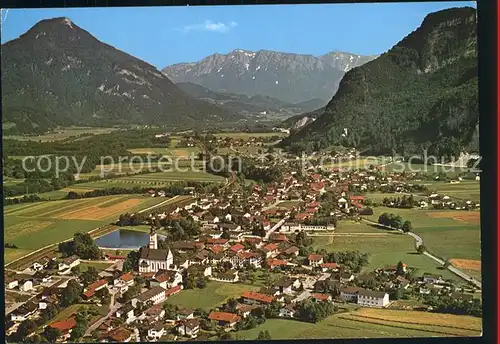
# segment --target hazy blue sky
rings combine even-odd
[[[337,50],[361,54],[379,54],[389,49],[401,39],[419,26],[428,13],[451,7],[475,6],[474,2],[465,2],[348,4],[239,6],[104,8],[52,9],[2,10],[1,43],[18,37],[40,20],[56,17],[68,17],[76,24],[104,42],[161,68],[174,63],[195,61],[214,53],[227,53],[235,49],[257,50],[262,49],[318,55]]]

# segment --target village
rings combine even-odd
[[[328,252],[311,246],[313,239],[335,240],[337,229],[344,221],[371,222],[364,215],[372,215],[374,206],[401,207],[448,209],[467,211],[480,208],[476,200],[453,201],[447,195],[430,193],[425,197],[413,198],[412,193],[426,189],[414,177],[397,173],[381,174],[375,167],[364,171],[342,171],[338,169],[309,169],[305,172],[287,172],[280,182],[253,184],[235,189],[229,188],[216,194],[193,195],[192,201],[168,213],[152,213],[138,222],[149,227],[149,243],[139,249],[124,254],[118,251],[99,251],[97,261],[107,262],[109,267],[101,271],[90,267],[83,271],[79,267],[90,261],[74,253],[62,258],[42,258],[23,272],[6,272],[5,287],[8,292],[18,295],[21,301],[7,308],[6,334],[28,340],[35,335],[60,342],[91,339],[100,342],[231,339],[233,333],[258,326],[271,317],[315,323],[333,314],[360,307],[381,308],[397,307],[398,300],[413,298],[429,301],[422,311],[434,311],[442,298],[473,304],[478,285],[465,280],[460,283],[429,270],[417,277],[412,273],[413,267],[400,260],[366,272],[369,255],[359,251]],[[179,295],[194,289],[203,289],[214,283],[233,285],[251,285],[261,277],[266,278],[262,289],[249,288],[209,310],[181,307],[169,302]],[[406,235],[412,226],[401,218],[387,222],[388,216],[381,216],[376,225]],[[57,321],[50,321],[59,313],[77,302],[86,310]],[[377,204],[361,195],[367,190],[394,194]],[[91,251],[95,248],[95,242],[82,236],[77,238]],[[416,243],[415,254],[424,254],[424,245]],[[165,196],[160,190],[150,190],[150,197]],[[125,220],[134,218],[140,214],[124,214]],[[263,331],[261,339],[270,339]],[[26,328],[36,326],[37,332]]]

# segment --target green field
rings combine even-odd
[[[416,253],[415,242],[412,237],[401,234],[391,234],[386,236],[377,236],[379,237],[357,235],[355,236],[339,236],[333,237],[333,240],[328,240],[323,237],[313,237],[313,247],[316,249],[324,249],[329,252],[341,251],[345,251],[349,250],[353,251],[357,250],[364,253],[370,253],[369,264],[363,268],[363,272],[369,272],[381,267],[389,265],[395,265],[400,261],[406,264],[410,267],[418,269],[415,276],[421,276],[424,272],[440,274],[446,279],[452,279],[458,281],[462,281],[459,277],[447,270],[439,269],[439,265],[430,258]],[[366,230],[360,226],[361,230]]]
[[[284,137],[288,135],[285,133],[280,132],[264,133],[259,133],[233,132],[224,132],[222,133],[216,133],[215,136],[218,137],[223,137],[221,138],[228,137],[238,139],[248,140],[249,138],[258,137],[270,137],[275,136]]]
[[[474,259],[479,260],[481,256],[480,235],[480,225],[472,221],[469,223],[457,220],[452,216],[470,216],[479,213],[466,211],[446,211],[411,209],[401,209],[381,207],[374,207],[374,216],[367,216],[370,220],[377,221],[379,215],[385,212],[392,213],[399,215],[405,220],[411,221],[413,227],[413,231],[423,238],[425,246],[434,254],[445,259],[451,258]],[[449,217],[432,217],[433,214],[443,216],[449,213]]]
[[[481,319],[465,316],[452,316],[448,315],[443,319],[441,314],[412,311],[400,311],[399,318],[390,321],[380,320],[373,320],[362,317],[364,309],[352,312],[333,315],[315,324],[286,319],[267,319],[265,323],[253,329],[237,332],[234,338],[242,340],[255,340],[260,332],[267,330],[273,340],[286,339],[313,339],[368,338],[411,337],[451,336],[455,335],[470,336],[479,336],[481,332]],[[391,315],[397,311],[387,310],[377,310],[377,317],[383,318],[385,311]],[[423,316],[426,321],[418,320]],[[433,325],[433,321],[438,322]]]
[[[134,212],[157,204],[166,200],[165,198],[154,198],[136,195],[117,195],[75,200],[65,200],[13,205],[4,207],[4,239],[6,243],[14,244],[26,253],[57,242],[71,238],[75,232],[87,232],[93,229],[112,222],[116,220],[120,214],[127,212]],[[5,254],[9,261],[19,257],[21,251],[9,248]]]
[[[442,195],[446,195],[456,199],[465,200],[469,200],[479,203],[480,199],[480,181],[461,181],[460,183],[454,184],[444,182],[434,181],[427,182],[427,181],[423,184],[433,193],[438,193]]]
[[[258,291],[261,287],[253,285],[224,283],[220,282],[210,281],[204,289],[194,289],[184,290],[179,293],[168,298],[166,303],[177,305],[182,308],[202,308],[207,311],[220,306],[229,298],[239,298],[244,292],[249,290]]]
[[[446,173],[450,177],[456,177],[461,173],[469,171],[467,168],[451,168],[446,166],[432,165],[419,164],[415,163],[401,162],[386,165],[380,168],[382,172],[394,172],[399,173],[404,171],[407,172],[413,172],[436,173]]]
[[[369,199],[379,204],[385,199],[383,198],[402,198],[404,194],[407,198],[410,194],[389,193],[373,192],[374,193],[369,192],[371,193],[367,193],[364,195],[365,199]],[[413,194],[413,199],[417,201],[428,198],[426,196]]]
[[[388,233],[385,231],[369,225],[364,222],[358,222],[350,220],[342,220],[337,222],[337,226],[335,229],[335,233],[351,233],[355,234],[364,233],[379,233],[385,235]]]
[[[176,157],[183,157],[188,158],[192,156],[196,158],[198,153],[201,151],[199,147],[182,147],[178,148],[168,147],[148,147],[146,148],[140,148],[128,149],[132,154],[149,155],[159,155],[159,154],[167,156]]]
[[[18,135],[14,135],[4,136],[4,139],[29,140],[46,142],[49,141],[54,141],[66,139],[73,136],[90,133],[96,135],[109,133],[113,131],[118,130],[117,128],[103,128],[81,127],[68,127],[66,128],[60,128],[56,130],[52,133],[47,134],[30,136]]]

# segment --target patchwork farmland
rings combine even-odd
[[[165,198],[153,198],[135,195],[117,195],[75,200],[64,200],[6,206],[4,211],[5,223],[4,239],[6,243],[17,245],[18,249],[6,249],[4,255],[6,262],[14,260],[23,255],[47,245],[67,239],[77,232],[86,232],[116,220],[121,213],[133,212],[150,207],[165,201]]]

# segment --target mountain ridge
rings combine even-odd
[[[459,149],[470,148],[476,134],[479,115],[478,108],[477,65],[476,9],[469,7],[444,10],[429,14],[418,28],[376,59],[347,72],[340,84],[339,89],[326,106],[323,114],[294,134],[281,142],[285,146],[292,146],[296,149],[316,149],[341,144],[365,149],[373,153],[389,153],[395,151],[407,153],[424,150],[441,155],[455,155]],[[346,128],[349,135],[343,135]]]
[[[213,105],[191,98],[177,87],[167,76],[150,64],[100,41],[66,17],[57,17],[40,21],[18,38],[2,44],[2,92],[4,121],[15,123],[12,132],[39,133],[58,126],[79,125],[111,125],[140,123],[180,127],[239,120],[240,116]]]
[[[173,64],[162,69],[174,82],[189,82],[201,85],[215,91],[237,93],[252,96],[256,94],[260,94],[276,98],[288,103],[300,103],[314,98],[329,99],[335,91],[346,70],[370,61],[378,55],[365,56],[335,51],[319,56],[314,56],[310,54],[299,54],[266,50],[253,51],[240,49],[236,49],[226,54],[215,53],[195,62]]]

